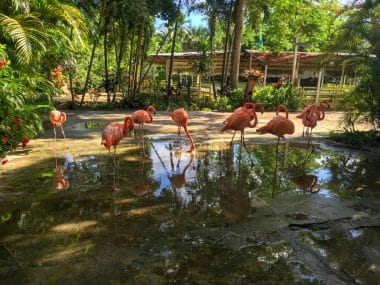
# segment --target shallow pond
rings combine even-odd
[[[247,150],[235,144],[230,148],[228,144],[202,144],[193,155],[178,151],[178,141],[169,137],[153,137],[145,143],[147,156],[142,156],[140,148],[127,139],[118,147],[116,165],[114,170],[112,156],[102,148],[59,140],[57,144],[30,155],[34,160],[1,168],[0,208],[0,281],[11,284],[165,284],[169,283],[190,284],[240,284],[263,283],[267,284],[352,283],[375,284],[380,276],[379,190],[380,175],[377,171],[380,160],[348,152],[307,148],[300,144],[281,144],[276,156],[276,145],[249,145]],[[112,192],[115,187],[121,191]]]

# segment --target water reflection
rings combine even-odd
[[[236,143],[231,148],[226,144],[211,144],[198,147],[196,156],[175,151],[171,140],[154,141],[146,147],[150,157],[142,157],[139,149],[126,144],[120,144],[120,153],[118,157],[116,183],[122,191],[112,194],[104,190],[113,184],[113,166],[109,157],[99,147],[99,153],[92,153],[84,146],[73,154],[59,155],[56,163],[57,169],[52,167],[52,152],[48,158],[34,165],[14,170],[11,177],[18,177],[16,181],[2,176],[2,188],[9,192],[16,191],[32,194],[18,203],[2,203],[0,209],[0,241],[16,249],[24,265],[33,264],[29,277],[35,274],[34,262],[39,262],[52,275],[78,266],[78,271],[73,269],[73,277],[66,279],[67,283],[76,283],[72,280],[83,272],[80,263],[94,270],[88,275],[100,277],[98,273],[106,268],[108,281],[112,279],[124,284],[135,283],[152,276],[151,283],[185,283],[185,279],[198,284],[222,283],[226,280],[232,284],[253,283],[257,280],[270,282],[286,276],[286,284],[292,284],[298,279],[294,275],[300,268],[287,261],[293,250],[288,244],[275,244],[265,237],[259,240],[265,229],[254,220],[258,217],[266,223],[269,216],[265,215],[259,216],[258,200],[263,200],[267,203],[308,199],[330,200],[331,204],[340,199],[351,199],[355,204],[365,199],[352,199],[356,197],[369,197],[370,203],[380,203],[376,188],[379,174],[376,170],[377,162],[372,162],[364,157],[316,149],[312,151],[291,144],[276,156],[276,146],[261,145],[250,148],[250,155]],[[341,244],[339,240],[334,244],[322,244],[321,251],[329,260],[347,258],[343,251],[354,247],[354,242]],[[344,238],[350,240],[362,240],[368,234],[362,229],[351,229]],[[53,179],[62,190],[69,186],[72,191],[50,191]],[[219,238],[231,231],[237,231],[236,239]],[[354,271],[361,259],[354,257],[349,269]],[[302,273],[300,279],[314,280],[312,273]],[[271,198],[273,194],[273,177],[277,177],[275,199]],[[96,280],[82,279],[84,283],[96,283]],[[364,277],[366,269],[359,269]],[[374,214],[378,208],[372,204]],[[277,166],[277,176],[272,175]],[[11,284],[19,284],[23,282],[7,282]],[[291,204],[289,212],[294,212]],[[34,278],[30,283],[38,283]],[[314,213],[307,212],[310,218]]]
[[[70,186],[69,180],[65,178],[64,173],[64,168],[63,166],[59,166],[56,168],[56,172],[53,179],[53,184],[55,189],[58,190],[65,190],[69,188]]]

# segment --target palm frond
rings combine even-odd
[[[86,32],[87,30],[86,25],[83,19],[81,12],[74,6],[67,4],[60,3],[57,1],[49,1],[44,8],[51,13],[61,19],[63,22],[74,30],[77,37],[81,44],[83,44],[82,35],[82,31]]]
[[[39,46],[43,49],[45,49],[44,42],[46,38],[42,31],[43,26],[42,22],[38,19],[37,15],[33,13],[28,14],[20,14],[13,17],[8,16],[0,13],[0,25],[2,28],[5,37],[10,39],[15,45],[15,48],[19,56],[18,60],[23,63],[29,63],[32,57],[32,45],[35,44]]]

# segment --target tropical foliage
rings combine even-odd
[[[72,107],[83,106],[88,89],[106,92],[107,98],[104,108],[140,106],[146,104],[154,104],[166,110],[168,102],[173,106],[204,109],[231,110],[241,102],[242,92],[236,86],[236,79],[239,72],[235,61],[242,48],[279,51],[291,51],[297,48],[302,51],[323,51],[329,43],[331,51],[356,54],[360,63],[358,70],[361,80],[357,88],[343,104],[349,110],[346,121],[351,124],[352,129],[357,118],[365,114],[368,120],[376,124],[379,117],[379,80],[380,76],[379,51],[379,1],[355,1],[351,7],[342,7],[337,0],[321,0],[317,1],[301,0],[292,1],[288,0],[204,0],[200,1],[174,0],[4,0],[0,2],[0,51],[1,101],[0,112],[4,134],[10,137],[14,119],[19,118],[22,122],[33,119],[36,124],[23,128],[17,137],[2,144],[2,149],[7,150],[16,146],[23,138],[32,137],[41,129],[40,118],[42,107],[48,105],[50,96],[61,92],[56,87],[65,86],[70,94]],[[193,65],[195,73],[186,75],[186,90],[177,87],[183,85],[181,77],[161,67],[155,67],[148,55],[163,52],[178,52],[199,51],[203,54]],[[300,108],[299,92],[289,85],[279,88],[267,87],[255,92],[254,101],[263,101],[270,110],[278,103],[285,103],[291,109]],[[210,82],[211,96],[202,98],[189,91],[196,75]],[[187,12],[197,12],[203,16],[205,25],[197,28],[186,23]],[[220,74],[216,74],[212,62],[216,50],[224,50],[223,67]],[[59,65],[63,67],[58,82],[54,75]],[[169,86],[165,85],[167,77],[172,78]],[[227,50],[233,50],[233,56],[227,56]],[[121,94],[122,100],[118,99],[117,94]],[[17,109],[14,114],[9,112]]]
[[[347,111],[344,121],[348,130],[355,131],[355,123],[362,115],[377,128],[380,118],[380,22],[380,2],[367,0],[358,2],[350,9],[344,12],[346,19],[330,49],[337,52],[345,52],[356,55],[355,62],[360,80],[354,91],[343,99],[341,103]]]

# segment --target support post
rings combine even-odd
[[[319,98],[320,88],[322,77],[323,69],[319,69],[318,76],[317,88],[315,102],[317,103]]]
[[[344,84],[345,69],[345,63],[343,63],[342,68],[342,70],[340,82],[340,87],[342,88]]]
[[[268,65],[266,63],[264,71],[264,83],[263,81],[264,86],[266,86],[267,76],[268,69]]]
[[[253,54],[249,53],[249,69],[253,68],[252,67],[252,55]]]
[[[170,67],[170,59],[166,59],[166,86],[168,86],[169,73]]]
[[[297,37],[294,41],[294,49],[293,58],[292,75],[292,84],[295,85],[296,75],[297,56],[298,52],[298,39]]]

